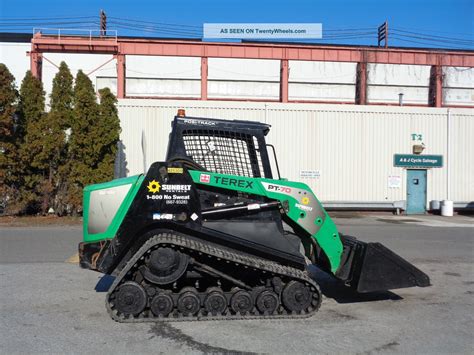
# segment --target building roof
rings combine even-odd
[[[243,40],[240,42],[214,42],[217,43],[234,43],[275,45],[284,46],[286,45],[291,46],[296,46],[300,45],[305,46],[312,46],[316,47],[320,46],[329,47],[349,47],[363,49],[375,49],[380,47],[369,45],[339,44],[321,43],[294,41],[275,41],[253,40]],[[0,32],[0,42],[30,43],[33,36],[32,34],[28,33]],[[118,36],[117,39],[128,40],[149,40],[174,41],[203,42],[202,39],[196,38],[160,37],[140,36]],[[463,48],[455,49],[424,47],[410,47],[390,46],[386,49],[412,50],[414,49],[427,50],[435,52],[461,52],[474,53],[474,50],[464,49]]]

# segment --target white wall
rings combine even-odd
[[[27,43],[0,43],[0,63],[4,63],[15,78],[17,87],[19,88],[27,70],[31,69],[30,68],[30,59],[27,55],[27,51],[31,50],[31,44]]]
[[[235,59],[234,59],[220,58],[208,58],[208,98],[218,98],[274,100],[279,100],[280,62],[276,60]]]
[[[112,55],[69,54],[52,53],[45,53],[43,56],[42,78],[44,89],[46,93],[46,101],[48,104],[52,86],[52,81],[58,70],[57,66],[63,61],[67,63],[74,77],[80,68],[89,76],[97,90],[103,87],[107,86],[111,88],[112,92],[116,93],[116,60],[114,59],[99,69],[97,68],[109,60],[113,58]],[[16,79],[17,88],[19,89],[25,74],[30,68],[30,59],[26,53],[31,50],[31,44],[27,43],[0,43],[0,62],[5,63]],[[91,73],[95,68],[96,72]]]
[[[443,103],[446,105],[451,105],[474,106],[474,68],[460,67],[443,67]]]
[[[406,104],[413,104],[428,105],[429,92],[430,66],[410,65],[376,64],[370,63],[367,65],[368,75],[367,79],[368,87],[367,99],[369,103],[387,103],[398,104],[399,100],[399,94],[403,92],[403,102]]]
[[[406,200],[406,169],[393,167],[393,155],[397,153],[410,154],[413,145],[411,133],[421,134],[426,148],[423,154],[441,154],[446,158],[446,137],[447,109],[374,106],[299,104],[191,101],[167,100],[119,100],[119,113],[122,124],[122,136],[129,175],[143,172],[143,160],[142,143],[144,138],[147,165],[165,158],[171,121],[179,108],[185,108],[188,116],[262,121],[273,125],[267,140],[276,147],[282,175],[292,180],[303,181],[312,187],[323,201],[388,201]],[[451,148],[452,158],[449,163],[451,171],[451,198],[456,201],[474,201],[474,142],[472,138],[474,131],[474,111],[469,109],[451,109]],[[428,200],[446,198],[446,163],[444,168],[428,169]],[[400,176],[402,181],[401,188],[388,188],[388,179],[390,175]],[[318,170],[321,177],[301,179],[300,170]]]
[[[77,75],[78,70],[81,70],[88,75],[97,90],[103,87],[108,86],[115,95],[116,93],[116,66],[116,61],[112,55],[102,55],[96,54],[92,55],[88,54],[74,54],[52,53],[45,53],[43,56],[43,83],[47,96],[47,102],[49,102],[49,95],[52,89],[52,82],[58,70],[56,66],[60,65],[61,61],[65,61],[74,77]],[[45,57],[55,64],[54,65],[44,59]],[[104,65],[98,69],[97,68],[102,65]],[[107,80],[103,80],[104,76]]]
[[[126,58],[126,91],[128,96],[181,97],[200,97],[200,81],[201,61],[198,57],[142,56],[128,55]]]
[[[136,56],[128,55],[126,59],[126,87],[128,95],[140,97],[169,97],[200,98],[200,58],[194,57]],[[208,98],[240,100],[254,99],[261,100],[279,100],[280,62],[277,60],[268,60],[208,58]],[[355,98],[356,63],[293,61],[289,62],[289,99],[299,101],[337,101],[354,102]],[[368,64],[368,103],[398,104],[399,92],[404,94],[403,100],[405,104],[428,105],[430,66],[379,64]],[[53,78],[57,71],[56,67],[62,60],[66,61],[75,76],[80,68],[90,76],[97,90],[107,86],[115,93],[117,85],[115,59],[92,73],[91,72],[111,59],[111,55],[47,53],[43,56],[56,64],[54,65],[43,59],[43,80],[48,102]],[[445,105],[462,106],[474,106],[474,68],[456,67],[443,67],[443,101]],[[32,46],[28,43],[18,43],[2,42],[0,46],[0,62],[5,63],[15,77],[18,88],[30,64],[27,52]]]
[[[289,100],[312,101],[336,101],[355,102],[356,63],[327,62],[305,61],[295,61],[291,60],[289,63]]]

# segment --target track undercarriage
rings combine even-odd
[[[310,316],[319,309],[321,297],[318,285],[308,277],[305,271],[290,267],[223,247],[209,242],[203,243],[189,236],[175,233],[155,233],[129,261],[121,271],[112,285],[106,297],[106,306],[112,318],[117,321],[126,322],[167,321],[221,319],[286,318],[302,318]]]

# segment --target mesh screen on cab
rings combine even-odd
[[[264,177],[261,157],[257,139],[252,135],[240,133],[214,130],[185,130],[183,133],[183,138],[186,154],[196,162],[210,171],[218,173],[252,177]]]

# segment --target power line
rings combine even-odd
[[[75,17],[41,17],[21,18],[0,18],[0,21],[36,21],[53,20],[57,19],[61,20],[68,19],[85,19],[87,18],[92,19],[97,17],[95,16],[77,16]]]
[[[52,28],[32,27],[4,27],[0,26],[0,30],[1,32],[10,31],[27,31],[31,33],[32,29],[43,30],[58,30],[58,28]],[[61,26],[60,30],[61,29],[70,30],[94,30],[88,25],[77,25],[71,26],[73,25],[69,26]]]
[[[171,34],[183,36],[198,37],[202,37],[202,33],[196,32],[191,32],[183,30],[177,30],[164,28],[148,27],[144,27],[129,25],[122,23],[111,21],[110,23],[114,25],[119,28],[131,30],[136,32],[159,33]]]
[[[473,36],[472,32],[471,34],[463,33],[458,32],[444,31],[429,29],[412,28],[402,27],[398,27],[397,25],[397,28],[401,30],[414,31],[418,31],[432,33],[441,33],[455,35],[459,35],[472,37]]]
[[[474,42],[474,40],[470,39],[455,38],[451,37],[442,36],[432,35],[428,35],[431,37],[444,39],[459,40],[463,41]],[[425,34],[416,32],[400,30],[401,29],[393,29],[399,32],[402,32],[412,34],[427,35]]]
[[[187,24],[165,23],[146,20],[109,16],[108,21],[112,26],[125,31],[167,36],[172,36],[190,38],[203,38],[203,27]],[[0,18],[0,31],[26,31],[43,26],[55,26],[66,29],[92,29],[100,26],[97,16],[60,16],[56,17]],[[397,27],[390,30],[394,39],[402,42],[449,48],[472,48],[474,44],[472,37],[468,38],[469,34],[457,34],[461,37],[434,34],[437,33],[454,33],[444,31],[407,29],[403,27]],[[335,42],[372,39],[377,39],[377,27],[368,27],[330,28],[323,28],[323,38],[310,40],[314,43]],[[305,39],[282,39],[273,41],[294,42],[306,41]]]
[[[358,31],[375,30],[376,28],[376,26],[373,27],[359,28],[340,29],[334,29],[328,28],[330,29],[323,28],[323,32],[332,32],[349,31]]]
[[[142,32],[158,34],[160,33],[177,35],[182,36],[196,37],[200,38],[202,34],[196,33],[173,30],[165,29],[160,29],[141,27],[132,26],[110,21],[110,23],[114,25],[118,28],[125,29],[137,32]]]
[[[401,36],[398,34],[394,34],[395,38],[401,39],[407,41],[407,43],[410,39],[413,43],[419,43],[428,45],[432,46],[447,47],[451,48],[468,47],[466,48],[474,47],[474,44],[460,43],[453,42],[447,41],[439,41],[423,37],[415,36]]]
[[[177,27],[182,27],[197,28],[202,29],[202,26],[191,25],[179,24],[162,23],[150,21],[141,20],[133,19],[128,19],[117,17],[110,16],[109,18],[118,20],[123,21],[135,23],[140,23],[158,25],[168,26]]]
[[[197,30],[185,28],[178,28],[170,27],[166,25],[148,24],[147,25],[136,23],[130,23],[130,21],[120,21],[114,20],[113,16],[108,18],[112,19],[111,23],[119,24],[136,28],[158,29],[159,30],[163,29],[175,31],[179,32],[198,33],[202,33],[202,29]]]
[[[474,44],[474,40],[468,40],[450,37],[439,36],[422,34],[414,32],[409,31],[405,31],[396,29],[392,29],[393,32],[395,32],[401,36],[429,40],[427,41],[432,41],[444,43],[451,43],[456,42],[462,44]]]
[[[395,34],[391,37],[403,42],[404,42],[420,44],[427,46],[432,46],[435,44],[420,41],[412,40],[401,37],[399,37],[399,36]],[[444,48],[457,49],[463,49],[458,46],[454,46],[446,45],[447,44],[443,45]]]
[[[95,25],[99,23],[95,22],[74,21],[68,22],[43,22],[39,24],[37,23],[4,23],[6,24],[0,22],[0,26],[9,26],[13,27],[22,26],[28,26],[49,25],[71,25],[75,24],[90,25]]]

